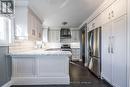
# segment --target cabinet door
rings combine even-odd
[[[16,75],[16,77],[27,76],[34,76],[35,74],[35,58],[31,57],[33,58],[29,57],[22,58],[24,57],[22,57],[16,57],[18,58],[13,58],[12,63],[13,61],[13,74],[14,78]]]
[[[88,23],[87,28],[87,32],[89,32],[90,31],[91,23]]]
[[[113,77],[112,81],[114,86],[119,87],[126,87],[126,81],[127,83],[126,76],[126,54],[127,56],[126,52],[127,54],[126,49],[126,44],[127,46],[126,41],[127,37],[126,28],[126,16],[124,16],[120,18],[114,21],[113,20],[112,27],[112,49],[113,47],[112,52],[112,65],[113,63],[112,70],[112,79]]]
[[[55,35],[55,32],[54,32],[50,30],[49,31],[49,42],[55,42],[55,37],[56,39]]]
[[[127,4],[126,6],[126,0],[115,0],[117,1],[113,3],[111,7],[111,15],[112,19],[115,19],[120,17],[125,14],[126,14],[127,11],[126,10],[127,6],[126,8]]]
[[[101,17],[102,25],[108,23],[110,21],[111,17],[110,10],[112,8],[109,7],[101,13]]]
[[[60,42],[60,31],[56,30],[50,30],[49,33],[49,41],[52,42]]]
[[[100,15],[95,19],[96,21],[95,26],[96,28],[101,26],[103,21],[102,19],[102,15]]]
[[[72,30],[71,33],[71,42],[79,42],[79,30]]]
[[[60,42],[60,30],[56,30],[55,32],[56,36],[56,41],[57,43]]]
[[[102,67],[102,77],[110,83],[111,83],[112,79],[112,60],[110,50],[111,46],[110,48],[111,42],[111,37],[110,39],[111,33],[111,27],[112,29],[111,23],[106,23],[108,24],[103,25],[102,30],[102,65],[101,63]]]

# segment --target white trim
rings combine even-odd
[[[12,81],[10,81],[8,82],[2,86],[0,87],[8,87],[12,86]]]
[[[66,76],[62,77],[12,77],[12,84],[15,85],[50,85],[63,84],[69,85],[70,84],[70,80],[69,76]]]
[[[127,36],[127,87],[130,87],[130,0],[127,0],[127,15],[128,13],[127,18],[127,33],[128,31]]]

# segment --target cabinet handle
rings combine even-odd
[[[114,16],[114,11],[111,12],[112,16],[113,18]]]
[[[111,14],[109,12],[108,19],[111,19]]]
[[[114,52],[114,47],[113,46],[114,42],[114,38],[116,37],[112,36],[111,39],[112,40],[111,47],[111,52],[113,55]]]
[[[108,48],[108,53],[111,53],[111,37],[109,37],[109,41]]]
[[[108,53],[110,53],[110,47],[108,47]]]
[[[113,47],[111,47],[111,52],[113,55],[114,52]]]

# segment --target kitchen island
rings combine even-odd
[[[69,70],[69,57],[71,56],[71,52],[67,51],[50,51],[34,50],[35,51],[23,52],[16,53],[12,53],[8,54],[12,57],[12,81],[13,85],[44,85],[61,84],[68,84],[70,83]]]

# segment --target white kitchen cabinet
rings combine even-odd
[[[95,19],[89,23],[88,26],[88,31],[90,31],[96,28],[95,23],[96,25],[96,19]]]
[[[34,76],[35,74],[35,58],[31,57],[18,57],[20,58],[16,57],[18,58],[13,58],[12,62],[13,61],[12,65],[13,63],[13,71],[12,69],[13,73],[13,76],[22,77],[30,76]]]
[[[122,16],[126,14],[127,10],[126,12],[126,0],[116,0],[115,2],[102,12],[101,14],[102,18],[101,16],[102,24],[105,24],[113,20]]]
[[[44,43],[48,42],[48,28],[44,28],[43,31],[43,37],[42,35],[43,41]]]
[[[10,55],[12,58],[12,75],[11,80],[13,81],[13,85],[44,85],[51,84],[49,85],[60,84],[64,84],[68,85],[70,84],[69,69],[69,56],[71,56],[71,54],[70,52],[64,53],[65,52],[56,53],[56,54],[52,52],[53,53],[46,52],[46,53],[39,51],[38,53],[37,51],[33,53],[31,52],[26,54],[22,53],[18,54],[13,53]]]
[[[72,61],[76,61],[75,60],[77,61],[78,60],[79,62],[80,58],[80,49],[78,48],[72,48]]]
[[[102,32],[102,77],[105,79],[114,86],[117,87],[126,87],[127,81],[126,81],[127,79],[126,74],[127,76],[126,69],[126,40],[127,39],[126,32],[126,16],[123,16],[107,24],[103,25]]]
[[[102,15],[100,15],[96,17],[95,20],[95,28],[101,27],[103,20],[102,19]]]
[[[108,23],[110,21],[111,17],[110,11],[110,7],[108,7],[108,8],[104,10],[101,14],[102,25]]]
[[[111,14],[112,20],[120,17],[124,15],[124,13],[125,15],[127,11],[126,7],[127,9],[126,5],[127,6],[126,2],[127,4],[127,0],[117,0],[112,4],[111,9]]]
[[[68,74],[69,71],[68,68],[69,67],[68,64],[69,63],[67,58],[64,58],[63,54],[62,56],[58,55],[60,56],[55,55],[57,56],[53,55],[47,55],[46,57],[45,55],[43,59],[43,56],[39,56],[37,59],[37,66],[38,68],[37,69],[38,73],[37,73],[39,77],[55,77],[53,76],[57,77],[60,76],[64,76]],[[55,59],[52,59],[53,58]],[[57,67],[58,66],[60,67]]]
[[[60,30],[49,30],[49,42],[56,42],[56,43],[60,42]]]
[[[98,15],[95,19],[88,24],[88,30],[86,31],[90,31],[95,29],[96,28],[101,27],[102,23],[104,20],[102,16],[103,15]]]
[[[112,83],[112,59],[110,51],[111,47],[110,48],[111,42],[110,40],[111,36],[111,30],[112,28],[111,23],[108,23],[102,26],[102,53],[101,51],[102,55],[102,76],[110,83]]]
[[[71,33],[71,42],[79,42],[79,36],[80,38],[79,33],[80,33],[79,30],[72,30]]]
[[[111,36],[112,42],[112,51],[111,49],[112,53],[112,77],[113,77],[112,81],[114,86],[119,87],[126,87],[126,81],[127,83],[126,76],[126,56],[127,56],[126,52],[127,54],[126,49],[127,51],[126,46],[127,45],[126,42],[127,37],[126,26],[127,28],[126,23],[126,16],[124,16],[120,18],[113,21],[112,24],[112,38]]]

